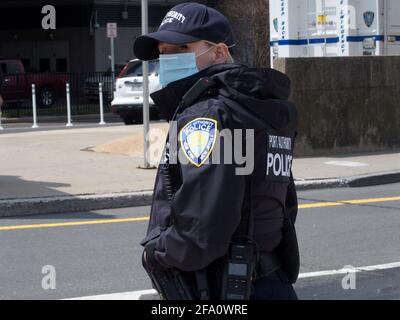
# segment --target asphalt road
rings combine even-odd
[[[141,267],[141,248],[138,244],[145,234],[147,222],[149,207],[138,207],[102,211],[0,219],[0,299],[62,299],[151,289],[150,283]],[[301,208],[298,215],[297,230],[301,253],[301,272],[303,276],[295,286],[300,299],[400,299],[400,266],[381,270],[365,271],[354,274],[340,274],[334,273],[310,275],[311,272],[341,269],[345,266],[363,267],[400,262],[400,184],[373,187],[299,192]],[[43,289],[42,284],[48,284],[49,271],[43,266],[54,266],[55,276],[55,289]],[[356,288],[345,290],[342,286],[345,277],[350,277],[351,286]],[[359,200],[347,204],[339,201]]]

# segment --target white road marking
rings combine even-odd
[[[358,162],[346,161],[327,161],[329,162],[324,162],[324,164],[339,166],[354,167],[360,167],[369,166],[369,164],[365,163]]]
[[[344,269],[346,268],[336,270],[320,271],[315,272],[303,273],[299,275],[299,279],[306,278],[317,277],[334,275],[351,273],[352,272],[357,273],[355,272],[372,271],[383,270],[396,268],[400,268],[400,262],[394,262],[396,263],[391,263],[378,265],[361,267],[356,267],[353,269]]]
[[[322,271],[303,273],[299,274],[299,279],[318,277],[328,276],[360,272],[365,272],[398,268],[400,268],[400,262],[391,263],[378,265],[359,267],[355,267],[354,269],[350,269],[342,268],[344,269]],[[157,292],[153,289],[146,290],[129,292],[90,296],[74,298],[64,300],[140,300],[141,296],[146,295],[152,296],[156,295],[158,296]]]
[[[151,289],[149,290],[136,291],[130,292],[126,292],[110,294],[98,295],[82,297],[77,298],[65,299],[63,300],[139,300],[139,298],[143,295],[150,295],[157,294],[156,290]]]

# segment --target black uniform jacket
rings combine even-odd
[[[179,137],[177,147],[183,158],[179,158],[173,178],[176,184],[171,197],[169,178],[159,166],[155,184],[151,213],[147,234],[141,244],[155,243],[154,257],[161,266],[176,268],[185,271],[194,271],[202,269],[218,258],[226,254],[233,235],[237,230],[243,216],[251,211],[252,235],[261,252],[276,252],[284,265],[288,264],[292,269],[292,282],[297,278],[299,263],[297,242],[293,226],[297,213],[297,199],[291,172],[293,149],[297,126],[297,115],[295,107],[288,99],[290,92],[290,79],[285,75],[270,68],[251,68],[237,64],[218,64],[205,69],[194,75],[174,82],[150,96],[166,120],[176,120]],[[236,128],[244,130],[238,139],[242,139],[243,155],[247,144],[254,140],[254,153],[248,157],[253,159],[254,168],[250,175],[239,175],[237,169],[246,165],[236,160],[226,163],[229,158],[223,147],[233,143],[234,139],[219,139],[219,132],[228,130],[233,133]],[[191,105],[181,108],[173,119],[173,115],[183,96],[201,77],[210,77],[217,83],[216,88],[208,91]],[[247,128],[254,131],[254,139],[244,133]],[[212,162],[216,152],[220,156],[220,164]],[[164,156],[169,157],[167,148]],[[221,147],[217,152],[218,142]]]

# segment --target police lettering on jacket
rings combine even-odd
[[[287,181],[290,177],[293,157],[292,150],[293,138],[288,137],[267,134],[267,154],[266,173],[267,177],[273,180]]]

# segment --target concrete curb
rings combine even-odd
[[[31,198],[17,199],[8,199],[0,200],[0,217],[21,216],[40,214],[49,214],[85,211],[150,205],[152,200],[152,191],[147,191],[103,194],[96,194],[54,197]],[[400,182],[400,171],[386,172],[332,179],[304,180],[296,180],[295,183],[298,191],[333,188],[373,186]]]
[[[150,205],[152,198],[152,191],[143,191],[139,192],[103,194],[81,195],[72,196],[50,197],[0,200],[0,217],[21,216],[39,214],[61,213],[97,210]]]
[[[338,178],[321,179],[307,180],[296,180],[295,182],[297,191],[308,190],[321,189],[349,187],[362,187],[387,184],[400,182],[400,171],[389,171],[391,172],[386,172],[367,174],[348,177]]]

